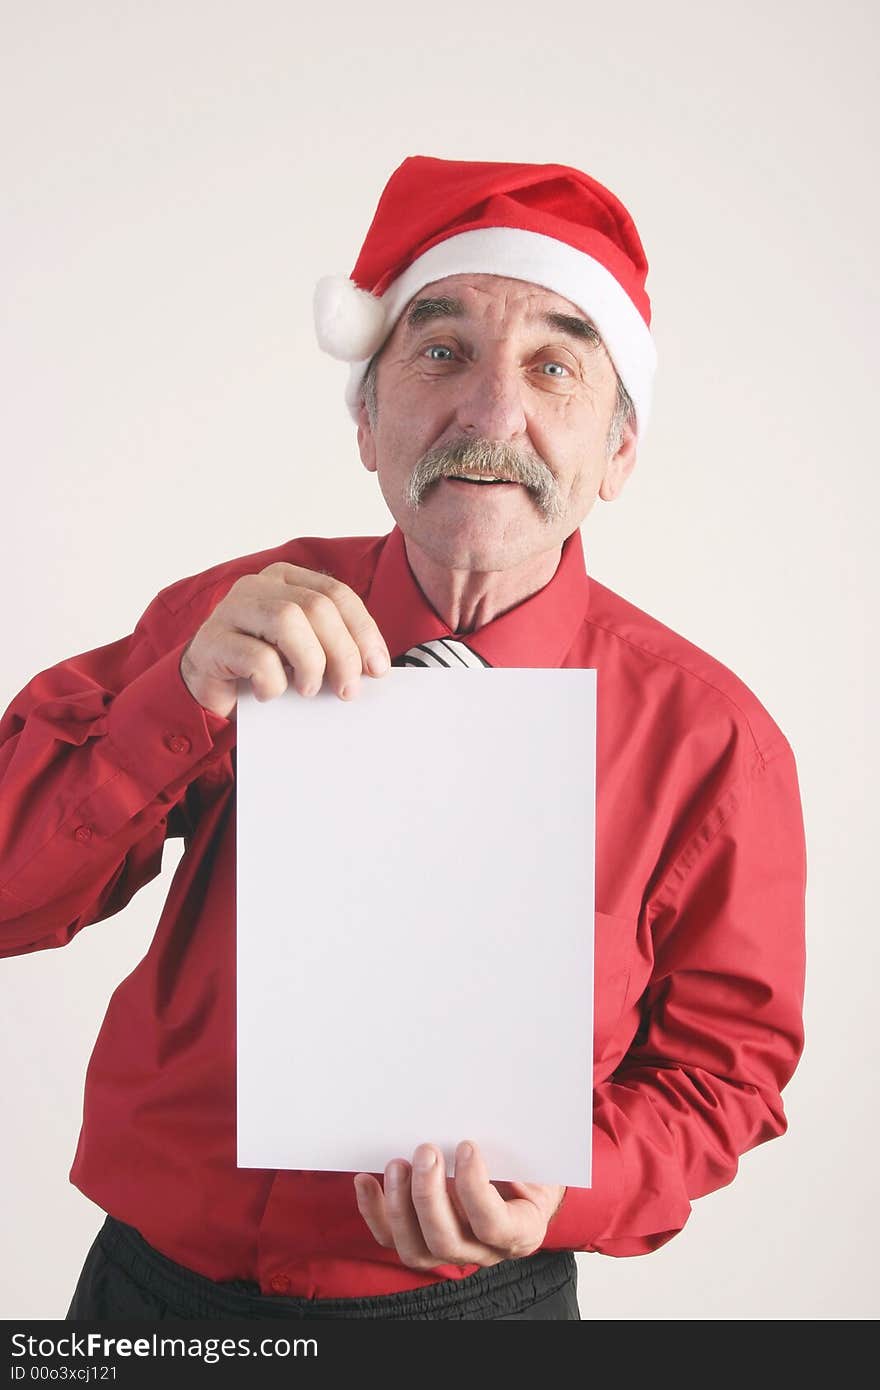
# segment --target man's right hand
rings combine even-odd
[[[296,691],[307,697],[318,693],[326,676],[341,699],[350,699],[358,693],[360,674],[382,675],[390,668],[390,656],[378,626],[355,591],[334,577],[284,562],[275,562],[259,573],[240,577],[191,639],[181,656],[180,673],[189,691],[203,707],[227,719],[237,703],[237,680],[249,679],[256,698],[263,703],[284,693],[288,686],[288,672],[292,671]]]

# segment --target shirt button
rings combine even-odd
[[[85,843],[91,840],[93,832],[91,827],[87,825],[81,825],[74,832],[75,839],[80,842]]]
[[[191,749],[191,742],[189,738],[180,735],[170,737],[167,741],[167,745],[170,750],[175,753],[188,753]]]
[[[286,1293],[290,1287],[290,1279],[287,1275],[281,1274],[276,1274],[271,1277],[270,1282],[270,1287],[273,1292],[281,1294]]]

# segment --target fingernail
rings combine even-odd
[[[436,1159],[436,1153],[432,1150],[422,1150],[414,1156],[414,1167],[420,1171],[428,1171],[434,1166]]]
[[[348,700],[354,698],[358,692],[359,686],[359,682],[356,678],[354,681],[349,682],[342,687],[340,693],[341,699]]]
[[[402,1164],[395,1162],[390,1164],[387,1173],[387,1180],[390,1188],[396,1188],[402,1183],[404,1175],[404,1169]]]
[[[386,652],[380,650],[376,650],[368,654],[367,661],[367,667],[370,673],[374,675],[384,674],[390,668],[390,660]]]
[[[462,1143],[458,1149],[458,1159],[465,1162],[471,1158],[473,1151],[472,1145],[468,1143]]]

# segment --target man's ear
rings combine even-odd
[[[637,435],[632,425],[628,422],[624,427],[620,446],[606,465],[606,470],[599,488],[599,496],[605,501],[612,501],[619,495],[636,462],[637,444]]]
[[[365,468],[369,471],[376,472],[376,449],[372,426],[369,417],[364,400],[361,399],[359,407],[357,427],[357,439],[360,456]]]

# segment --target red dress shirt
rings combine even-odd
[[[321,1298],[391,1293],[473,1273],[477,1266],[411,1270],[373,1239],[357,1208],[352,1174],[236,1167],[235,1012],[235,722],[205,711],[190,694],[178,671],[182,649],[237,578],[280,560],[335,575],[361,595],[395,657],[420,641],[452,635],[425,599],[410,569],[398,527],[385,537],[303,538],[223,564],[167,587],[150,603],[132,634],[36,674],[10,705],[0,725],[0,955],[64,946],[82,928],[119,912],[160,871],[165,837],[181,835],[186,843],[149,951],[111,998],[86,1074],[83,1125],[69,1178],[83,1193],[171,1258],[215,1280],[254,1279],[263,1292]],[[785,1131],[781,1093],[801,1056],[804,959],[805,842],[796,766],[788,741],[753,693],[725,666],[586,574],[580,530],[566,540],[556,572],[542,590],[464,638],[494,666],[597,669],[595,1073],[592,1189],[568,1189],[543,1246],[633,1256],[654,1250],[682,1229],[695,1199],[732,1181],[742,1152]]]

